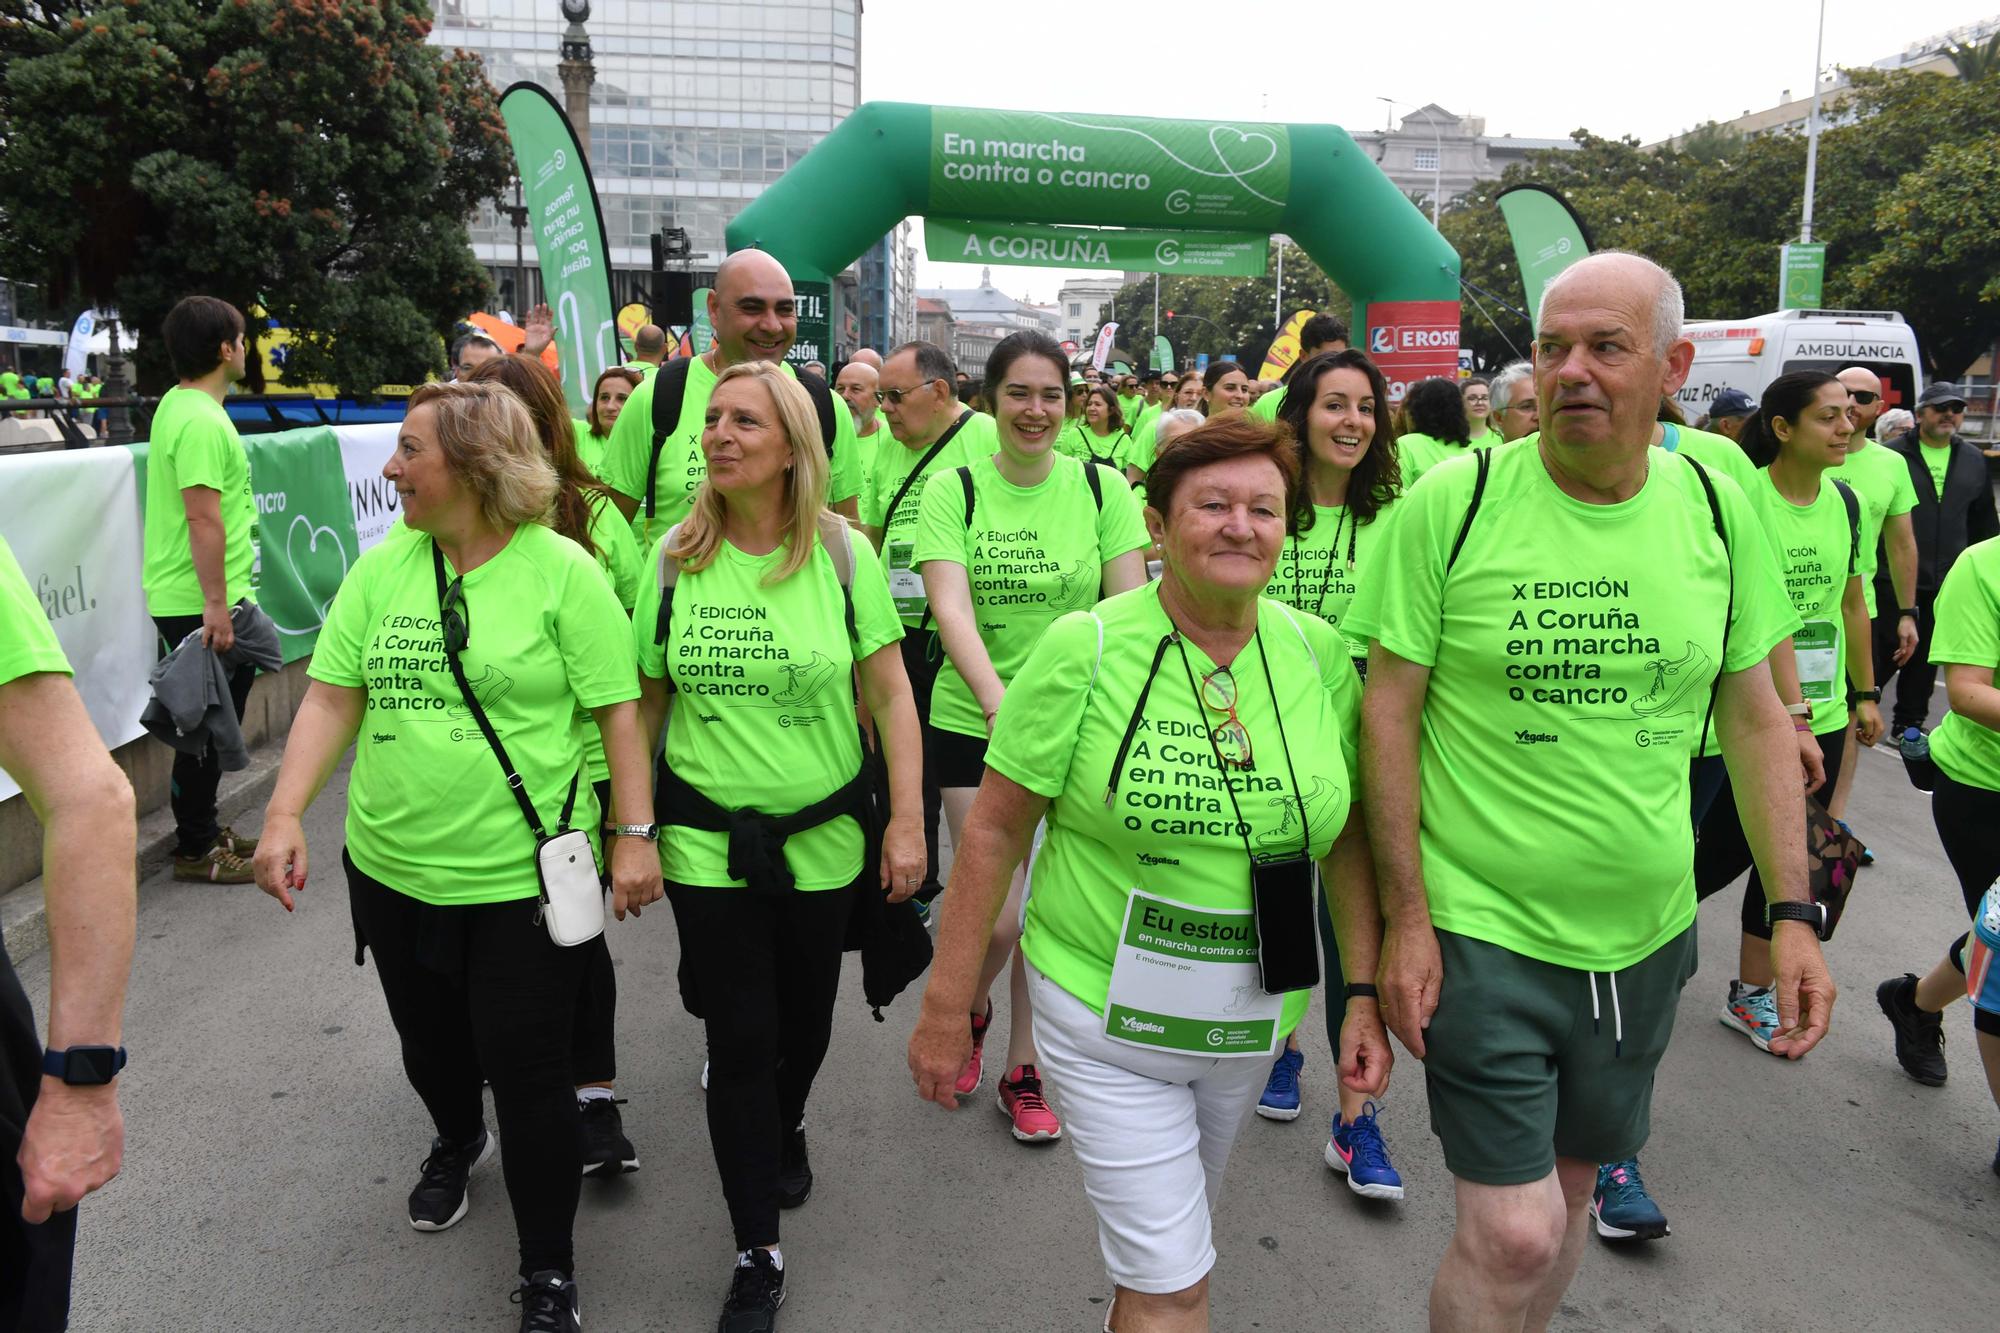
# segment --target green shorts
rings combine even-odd
[[[1633,966],[1617,973],[1590,973],[1536,960],[1482,940],[1438,930],[1443,976],[1438,1006],[1426,1034],[1425,1074],[1432,1124],[1452,1175],[1476,1183],[1505,1186],[1532,1182],[1549,1175],[1558,1155],[1601,1163],[1633,1158],[1648,1137],[1654,1076],[1672,1033],[1679,993],[1697,966],[1694,926]]]

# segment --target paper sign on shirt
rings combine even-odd
[[[906,540],[888,540],[886,547],[890,589],[899,617],[921,617],[927,609],[926,593],[920,573],[912,567],[914,541]]]
[[[1830,701],[1833,697],[1834,682],[1838,674],[1837,652],[1838,634],[1834,623],[1824,620],[1809,620],[1793,638],[1802,695],[1805,700],[1816,703]]]
[[[1272,1057],[1285,996],[1265,993],[1259,977],[1256,927],[1251,912],[1197,907],[1133,890],[1129,896],[1104,1011],[1107,1037],[1126,1044],[1214,1057]]]

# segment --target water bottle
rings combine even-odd
[[[1933,792],[1939,771],[1931,757],[1928,739],[1918,727],[1910,726],[1898,738],[1897,747],[1902,757],[1908,778],[1919,791]]]

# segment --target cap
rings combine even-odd
[[[1918,407],[1934,406],[1946,403],[1957,403],[1962,409],[1967,403],[1966,395],[1956,385],[1949,382],[1941,381],[1932,384],[1924,389],[1918,400]]]
[[[1746,392],[1733,388],[1725,388],[1719,392],[1709,405],[1708,412],[1711,419],[1746,416],[1756,410],[1756,404]]]

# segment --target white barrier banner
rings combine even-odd
[[[155,659],[156,631],[146,612],[142,587],[142,540],[133,456],[123,447],[21,454],[0,459],[0,529],[42,606],[75,673],[75,684],[107,747],[114,748],[140,736],[139,715],[149,695],[147,676]],[[16,795],[20,787],[0,771],[0,801]]]
[[[381,470],[393,451],[401,423],[382,423],[365,425],[336,427],[361,552],[376,544],[400,515],[400,499],[391,483],[382,477]]]

